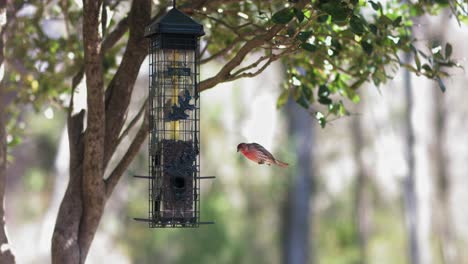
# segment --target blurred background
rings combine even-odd
[[[361,103],[345,102],[352,115],[329,122],[325,128],[320,127],[313,116],[291,101],[278,111],[275,104],[282,89],[284,66],[277,62],[258,77],[220,85],[201,94],[201,176],[217,176],[215,180],[202,182],[201,219],[217,223],[194,229],[148,229],[145,223],[134,222],[133,218],[147,215],[147,182],[132,178],[134,174],[145,175],[147,171],[147,148],[142,149],[111,197],[90,252],[87,263],[270,263],[292,263],[297,254],[306,253],[310,263],[409,263],[411,248],[408,226],[413,225],[421,263],[468,263],[468,211],[465,203],[468,199],[468,74],[463,70],[454,70],[446,81],[447,91],[443,94],[436,84],[425,79],[407,75],[403,70],[385,86],[368,85],[360,90]],[[50,261],[50,240],[56,216],[68,179],[68,146],[64,113],[48,105],[36,113],[26,106],[21,112],[19,125],[26,127],[23,142],[13,149],[7,175],[6,214],[9,236],[19,263],[46,263]],[[414,32],[416,38],[452,42],[455,57],[466,70],[468,31],[446,16],[436,18],[428,17],[421,19]],[[247,160],[235,151],[240,142],[259,142],[280,159],[291,164],[288,168],[261,166]],[[147,66],[144,62],[137,82],[132,111],[137,111],[147,91]],[[222,61],[202,67],[202,78],[209,76],[222,65]]]

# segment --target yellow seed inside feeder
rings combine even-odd
[[[173,74],[172,77],[173,88],[172,97],[172,103],[176,105],[178,104],[178,96],[177,98],[178,92],[178,78],[177,74]],[[178,140],[179,138],[179,121],[177,120],[175,121],[171,121],[169,125],[172,132],[170,137],[174,140]],[[179,59],[179,54],[177,50],[173,50],[173,67],[176,68],[177,66],[177,62]]]

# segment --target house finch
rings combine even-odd
[[[266,164],[268,165],[275,164],[281,167],[287,167],[288,165],[289,164],[275,159],[273,155],[262,146],[256,143],[240,143],[237,147],[237,152],[241,151],[242,154],[247,158],[259,164]]]

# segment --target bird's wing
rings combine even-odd
[[[262,146],[260,144],[254,143],[249,144],[252,146],[263,153],[266,156],[272,160],[275,160],[274,156],[267,150]]]

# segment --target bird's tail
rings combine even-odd
[[[275,164],[279,166],[280,167],[286,167],[290,164],[277,160],[275,160]]]

